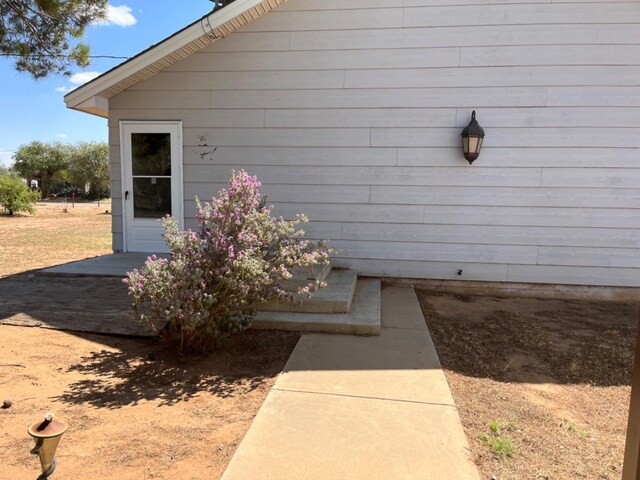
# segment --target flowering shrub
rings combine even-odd
[[[182,352],[201,353],[213,349],[219,339],[248,328],[256,313],[256,304],[272,301],[291,301],[296,293],[309,293],[317,285],[309,284],[295,291],[284,289],[282,283],[293,276],[290,272],[293,267],[310,267],[328,262],[330,250],[322,244],[304,240],[304,232],[296,227],[308,220],[301,214],[292,221],[274,218],[259,191],[260,181],[243,171],[232,174],[228,187],[209,203],[201,204],[197,198],[199,231],[180,231],[176,220],[168,216],[161,221],[165,231],[163,236],[172,254],[170,259],[149,257],[142,269],[129,272],[125,281],[132,300],[132,317],[147,324],[166,342],[174,345]]]

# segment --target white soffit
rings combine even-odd
[[[288,0],[237,0],[224,8],[207,15],[159,43],[152,46],[144,51],[64,96],[66,107],[107,118],[108,114],[108,99],[134,85],[149,78],[160,71],[227,36],[246,24],[256,19],[282,4]]]

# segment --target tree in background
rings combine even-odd
[[[110,183],[109,160],[109,145],[105,142],[81,142],[71,148],[68,170],[68,180],[75,187],[83,192],[88,188],[88,193],[91,198],[100,198],[109,191]]]
[[[86,28],[90,24],[105,17],[108,0],[1,0],[0,5],[0,53],[18,57],[14,65],[18,71],[27,72],[37,79],[58,73],[70,74],[69,68],[73,65],[85,68],[89,63],[89,47],[84,43],[74,43],[83,36]]]
[[[68,167],[71,154],[70,146],[57,142],[49,143],[45,143],[38,141],[34,141],[19,147],[14,157],[15,161],[13,166],[13,170],[28,181],[35,178],[39,178],[43,199],[49,196],[52,182],[62,179]]]
[[[0,175],[0,205],[7,211],[9,215],[13,215],[17,212],[24,211],[34,214],[35,210],[34,206],[39,198],[39,193],[29,189],[22,179],[14,175]]]

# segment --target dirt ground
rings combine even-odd
[[[85,258],[111,253],[111,226],[110,203],[102,202],[99,208],[96,203],[71,205],[62,203],[48,204],[38,204],[36,215],[17,215],[13,217],[0,214],[0,277],[14,274],[28,270],[47,267]]]
[[[418,289],[419,299],[456,403],[482,479],[517,480],[532,479],[619,479],[621,475],[629,400],[635,338],[639,309],[638,304],[628,304],[529,298],[508,298],[446,294]]]
[[[40,473],[38,458],[29,454],[34,442],[27,434],[27,427],[50,411],[71,424],[58,449],[59,466],[53,478],[62,480],[97,478],[125,480],[154,479],[219,479],[299,337],[297,333],[247,332],[232,339],[221,351],[199,359],[181,357],[168,352],[151,340],[66,332],[48,329],[0,325],[0,401],[13,400],[13,407],[0,410],[0,480],[32,480]],[[109,253],[111,249],[109,206],[78,205],[74,208],[56,205],[38,205],[37,215],[18,217],[0,216],[0,320],[17,320],[24,324],[47,324],[51,326],[96,322],[116,316],[126,321],[126,296],[119,281],[111,279],[59,279],[22,273],[30,270]]]
[[[4,480],[33,480],[39,471],[38,458],[28,454],[34,443],[27,434],[27,426],[50,411],[69,422],[70,428],[63,438],[58,451],[59,465],[55,475],[57,479],[99,478],[125,480],[156,479],[215,479],[220,477],[298,339],[295,333],[249,332],[234,338],[222,351],[200,359],[183,358],[169,353],[151,341],[67,333],[36,328],[0,326],[0,400],[11,399],[14,403],[12,408],[0,410],[0,478]]]

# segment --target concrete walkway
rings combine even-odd
[[[468,445],[452,398],[414,292],[412,288],[394,287],[382,291],[382,332],[380,337],[360,337],[312,334],[303,336],[224,473],[223,480],[274,479],[282,480],[381,479],[478,480],[479,476],[468,455]]]

